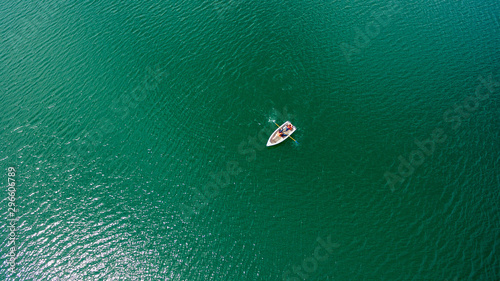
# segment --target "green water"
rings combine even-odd
[[[0,4],[0,104],[1,108],[0,161],[3,171],[0,280],[499,280],[500,94],[500,3],[496,1],[292,1],[92,1],[72,2],[51,0],[46,2],[14,1]],[[8,167],[16,168],[16,272],[8,271]],[[265,142],[277,125],[289,120],[298,128],[292,139],[268,149]]]

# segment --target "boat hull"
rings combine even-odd
[[[273,146],[278,144],[282,142],[288,138],[291,134],[296,131],[296,127],[288,121],[287,121],[275,130],[268,140],[267,145],[268,146]],[[286,134],[286,136],[280,137],[279,133],[281,129],[284,134]],[[286,128],[289,124],[292,125],[292,130],[286,130]]]

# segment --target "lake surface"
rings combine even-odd
[[[11,280],[500,280],[500,1],[231,1],[50,1],[7,1],[0,6],[0,100],[1,112],[0,155],[2,187],[1,275]],[[268,136],[287,119],[297,127],[294,137],[275,147],[265,147]],[[15,168],[16,229],[8,228],[8,167]],[[15,236],[15,271],[9,272],[8,257],[10,237]]]

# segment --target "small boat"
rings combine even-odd
[[[270,137],[267,143],[267,146],[271,146],[276,145],[282,142],[288,138],[292,133],[296,131],[296,127],[291,124],[291,122],[287,121],[285,123],[281,125],[278,129],[276,129]],[[292,128],[291,130],[287,128],[289,124]],[[280,136],[280,132],[284,134],[283,136]]]

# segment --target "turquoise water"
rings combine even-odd
[[[41,3],[14,1],[0,5],[0,103],[1,107],[0,160],[3,169],[1,275],[7,280],[499,280],[500,94],[500,3],[496,1],[237,1],[142,1],[138,2],[108,1],[69,2],[52,0]],[[16,168],[16,265],[14,273],[9,272],[8,167]],[[292,139],[270,149],[265,146],[268,136],[287,119],[298,128]]]

